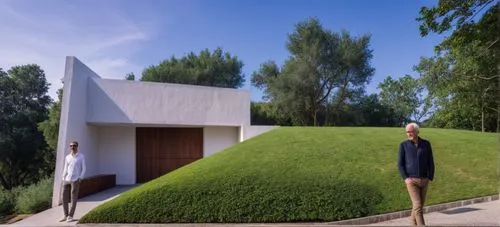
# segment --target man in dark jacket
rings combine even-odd
[[[431,143],[428,141],[419,137],[419,126],[414,123],[410,123],[405,128],[408,139],[399,144],[398,166],[399,172],[407,187],[412,203],[411,224],[421,226],[425,225],[423,214],[423,208],[429,183],[434,177],[434,163]]]

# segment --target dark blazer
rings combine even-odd
[[[434,161],[432,149],[430,142],[422,138],[418,137],[418,147],[412,140],[406,140],[400,143],[399,147],[398,164],[399,173],[403,179],[410,177],[426,177],[432,181],[434,177]]]

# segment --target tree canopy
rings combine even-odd
[[[431,106],[429,100],[423,96],[423,90],[424,88],[420,80],[414,78],[409,75],[405,75],[396,80],[389,76],[377,86],[381,89],[380,94],[381,103],[391,108],[398,117],[398,123],[402,126],[411,122],[421,122],[422,118],[428,115]]]
[[[417,20],[422,21],[421,27],[422,35],[432,32],[440,33],[451,29],[453,33],[436,47],[436,56],[422,58],[419,64],[415,66],[415,70],[420,73],[423,82],[436,109],[429,122],[434,127],[456,128],[500,132],[500,78],[499,74],[500,50],[499,39],[500,35],[499,10],[499,2],[490,0],[462,0],[458,1],[439,1],[438,5],[430,9],[422,8],[421,15]],[[473,20],[481,10],[485,11],[478,21]],[[455,26],[451,23],[456,19]]]
[[[251,82],[256,87],[263,90],[265,100],[272,102],[274,107],[291,119],[294,123],[300,125],[320,125],[319,118],[321,114],[326,125],[331,114],[338,117],[344,104],[357,93],[359,93],[370,80],[375,70],[370,64],[373,50],[369,49],[370,35],[365,35],[358,37],[354,37],[344,30],[339,33],[333,32],[323,27],[318,19],[311,18],[296,24],[294,32],[288,35],[287,48],[291,55],[281,68],[273,61],[264,62],[260,68],[252,74]],[[335,118],[330,121],[335,122]]]
[[[211,52],[207,49],[203,50],[197,56],[193,51],[179,59],[173,56],[169,59],[163,61],[157,65],[149,66],[143,70],[141,81],[173,83],[208,86],[231,88],[238,88],[242,87],[245,81],[242,71],[243,63],[235,56],[223,51],[222,48],[218,48]],[[131,79],[131,73],[126,78]]]
[[[48,110],[51,100],[47,93],[49,85],[46,80],[44,71],[37,65],[32,64],[28,65],[15,66],[6,72],[0,69],[0,183],[5,189],[9,190],[16,186],[27,184],[35,181],[42,175],[46,175],[46,171],[53,171],[47,164],[46,161],[51,159],[50,155],[53,155],[47,149],[47,145],[43,135],[38,129],[38,124],[47,119],[48,114]]]

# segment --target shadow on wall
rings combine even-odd
[[[103,88],[99,84],[96,80],[101,80],[98,78],[89,78],[88,95],[87,123],[106,123],[123,124],[132,123],[132,122],[125,112],[121,109]],[[129,91],[123,90],[120,92],[131,92]],[[144,111],[153,111],[151,110],[141,110]]]

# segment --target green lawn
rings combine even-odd
[[[334,221],[396,211],[410,208],[411,204],[404,184],[397,171],[397,151],[399,143],[405,139],[404,128],[343,128],[283,127],[244,142],[207,158],[200,160],[131,190],[93,210],[80,219],[80,223],[158,223],[181,222],[281,222]],[[422,129],[421,136],[432,141],[436,168],[435,178],[430,187],[426,205],[453,201],[498,193],[498,134],[456,130]]]

